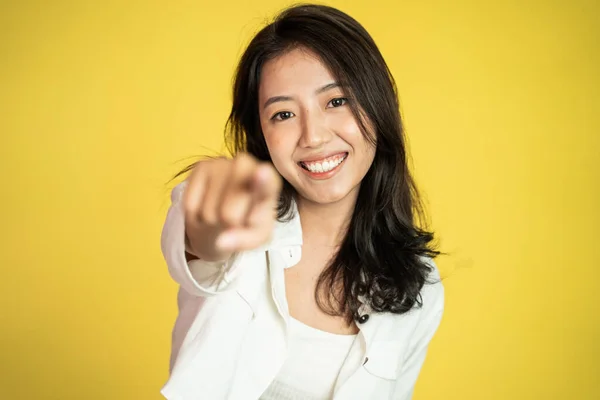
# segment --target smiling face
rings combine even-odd
[[[332,75],[316,55],[305,49],[295,49],[265,63],[263,68],[259,88],[259,110],[261,126],[268,149],[275,168],[296,190],[303,200],[321,204],[330,204],[346,199],[355,200],[362,180],[373,162],[375,151],[373,144],[366,139],[348,104],[352,100],[337,83]]]

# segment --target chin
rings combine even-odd
[[[329,190],[327,191],[321,191],[309,193],[301,193],[302,197],[311,202],[323,205],[338,203],[348,197],[353,190],[339,190],[333,191]]]

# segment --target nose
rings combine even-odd
[[[301,124],[301,135],[299,143],[300,146],[306,148],[319,148],[331,140],[332,134],[328,128],[321,113],[310,110],[306,110],[302,113]]]

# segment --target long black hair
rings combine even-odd
[[[232,108],[226,126],[226,143],[232,155],[242,152],[248,152],[260,160],[271,161],[259,119],[258,92],[262,67],[268,61],[296,48],[305,48],[316,54],[336,79],[354,100],[348,103],[364,134],[376,147],[374,161],[362,182],[348,230],[339,250],[319,277],[315,293],[317,304],[326,313],[345,317],[349,321],[357,316],[359,307],[364,303],[379,312],[405,313],[416,305],[421,306],[420,292],[431,270],[425,258],[433,258],[439,254],[433,247],[433,234],[425,229],[426,222],[421,201],[409,168],[395,82],[375,42],[364,28],[352,17],[332,7],[308,4],[290,7],[279,14],[274,20],[255,35],[241,57],[234,80]],[[288,182],[284,182],[278,212],[279,219],[289,218],[295,191]],[[366,120],[372,129],[366,129]]]

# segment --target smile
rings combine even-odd
[[[311,161],[301,161],[299,164],[302,168],[314,174],[323,174],[331,171],[335,169],[340,166],[347,157],[349,153],[340,153],[333,156],[325,158],[321,160]]]

